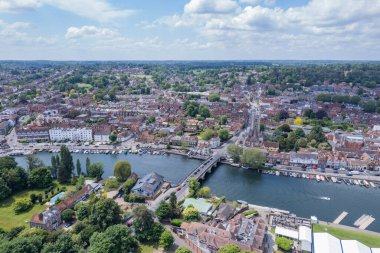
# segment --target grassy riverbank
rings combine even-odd
[[[336,237],[343,240],[356,240],[368,246],[369,247],[380,247],[380,236],[378,236],[371,234],[363,232],[361,232],[353,230],[338,228],[331,226],[324,225],[318,224],[314,224],[313,226],[313,230],[315,233],[322,232],[327,232]]]

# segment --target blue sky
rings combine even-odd
[[[189,0],[0,0],[0,59],[8,59],[91,60],[241,60],[296,59],[380,60],[380,0]]]

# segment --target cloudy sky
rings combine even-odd
[[[0,0],[0,59],[95,60],[246,60],[269,59],[326,59],[349,60],[380,60],[380,0]]]

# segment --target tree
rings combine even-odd
[[[161,201],[158,207],[155,212],[156,215],[160,221],[171,218],[172,216],[172,211],[170,206],[167,202],[163,201]]]
[[[117,224],[121,222],[121,210],[118,204],[112,199],[105,199],[101,198],[100,200],[95,203],[95,205],[91,206],[90,214],[89,216],[89,220],[90,224],[92,224],[98,227],[99,227],[99,229],[103,231],[108,227],[112,225]]]
[[[200,116],[206,118],[210,117],[210,113],[209,108],[205,105],[201,105],[199,108],[199,112]]]
[[[198,221],[199,219],[199,212],[194,206],[190,205],[187,207],[186,207],[182,213],[183,216],[185,220],[190,222],[191,221]]]
[[[122,188],[125,194],[129,194],[130,192],[130,191],[136,183],[137,181],[134,177],[130,177],[123,185]]]
[[[189,197],[194,197],[197,193],[198,190],[200,186],[200,182],[198,182],[198,181],[195,177],[191,177],[189,180],[188,185],[189,183]]]
[[[40,167],[43,167],[44,165],[43,161],[40,159],[32,155],[28,155],[26,156],[27,164],[27,168],[30,173],[34,168]]]
[[[86,174],[88,174],[88,170],[91,164],[89,157],[87,157],[86,160]]]
[[[323,132],[323,130],[321,126],[314,126],[311,130],[308,136],[307,137],[308,141],[311,142],[311,140],[315,140],[318,144],[323,142],[327,142],[327,140]]]
[[[209,187],[205,186],[201,188],[200,188],[197,194],[198,197],[202,198],[206,198],[210,197],[211,193],[211,189]]]
[[[99,179],[101,178],[104,172],[103,166],[104,167],[103,163],[99,162],[97,162],[90,165],[87,172],[87,176],[90,177],[94,178]]]
[[[209,99],[208,97],[209,102],[219,102],[220,100],[220,98],[219,94],[213,93],[214,94],[210,94]]]
[[[220,125],[226,125],[228,121],[228,119],[226,115],[222,115],[219,122]]]
[[[303,116],[307,118],[311,119],[315,118],[315,114],[313,110],[311,109],[306,109],[304,112]]]
[[[40,167],[38,168],[34,168],[34,169],[30,171],[28,178],[29,184],[31,187],[40,188],[46,188],[52,184],[53,180],[51,173],[46,167]]]
[[[316,118],[319,119],[323,119],[328,117],[328,116],[325,110],[321,109],[317,111],[315,115]]]
[[[130,163],[124,160],[120,160],[115,163],[114,170],[114,176],[121,182],[126,181],[131,174],[131,167]]]
[[[43,247],[42,253],[53,253],[51,252],[58,253],[73,253],[77,252],[76,246],[70,234],[68,233],[62,233],[62,234],[58,236],[57,240],[53,243],[49,243],[45,244],[44,249]]]
[[[229,136],[229,134],[228,130],[224,129],[222,129],[218,131],[218,135],[221,141],[225,141],[228,140]]]
[[[263,164],[265,163],[266,159],[264,154],[261,150],[254,148],[250,149],[248,149],[243,151],[242,157],[241,159],[243,164],[252,168],[257,168]]]
[[[139,206],[133,209],[133,213],[135,218],[133,223],[134,229],[135,227],[136,232],[142,232],[142,231],[150,229],[154,223],[153,214],[144,206]]]
[[[243,148],[238,145],[234,144],[232,144],[227,147],[227,151],[228,153],[235,163],[236,163],[240,161],[240,158],[243,152]]]
[[[0,176],[11,190],[12,192],[16,192],[20,190],[23,190],[27,185],[27,175],[24,169],[20,167],[16,166],[18,167],[8,169],[4,169],[0,171]]]
[[[66,146],[64,144],[62,147],[61,145],[60,158],[60,163],[58,169],[58,181],[61,183],[69,183],[72,175],[73,174],[74,166],[72,157],[70,152]]]
[[[284,237],[276,237],[275,242],[278,246],[281,249],[285,251],[290,251],[292,247],[293,243],[292,241]]]
[[[90,212],[90,208],[87,204],[80,202],[79,203],[75,205],[76,216],[79,221],[83,220],[89,217]]]
[[[156,120],[157,119],[153,116],[149,116],[146,121],[147,124],[151,124],[155,122]]]
[[[218,253],[240,253],[241,251],[241,250],[237,245],[233,244],[227,244],[225,245],[218,250]]]
[[[42,241],[40,236],[34,236],[32,237],[22,237],[16,238],[11,241],[0,244],[0,251],[3,253],[39,253],[41,249],[39,249],[42,245]]]
[[[294,124],[298,126],[299,126],[303,125],[303,121],[302,118],[298,117],[294,120]]]
[[[166,230],[160,235],[159,245],[164,248],[165,251],[169,250],[172,246],[174,242],[174,238],[171,232],[167,230]]]
[[[376,102],[374,101],[367,101],[369,102],[365,102],[361,103],[361,106],[364,112],[372,113],[376,112]]]
[[[80,161],[81,160],[77,159],[76,164],[77,175],[78,177],[82,174],[82,170]]]
[[[28,210],[33,206],[33,204],[30,199],[18,199],[20,200],[16,200],[16,201],[13,205],[13,209],[16,214],[19,214]]]
[[[120,225],[115,225],[108,227],[105,231],[101,233],[95,232],[92,236],[90,240],[90,244],[89,253],[106,253],[133,252],[137,252],[138,246],[138,242],[132,237],[128,227],[118,224]]]
[[[215,134],[214,130],[210,129],[206,129],[200,134],[200,138],[203,140],[207,140],[205,141],[209,140],[214,137]]]
[[[182,246],[181,246],[177,248],[175,252],[176,253],[192,253],[192,251]]]
[[[289,113],[287,111],[283,110],[281,110],[276,117],[278,118],[276,119],[283,120],[289,118]]]
[[[305,138],[301,138],[297,140],[295,146],[295,147],[297,151],[299,148],[306,148],[307,146],[307,139]]]
[[[291,129],[289,125],[288,124],[284,124],[279,127],[277,128],[282,132],[291,132]]]
[[[61,214],[61,219],[66,222],[71,222],[74,218],[75,214],[74,210],[70,209],[65,209]]]
[[[176,213],[177,205],[177,198],[175,192],[172,192],[170,195],[169,200],[169,204],[171,209],[174,214]]]
[[[5,157],[0,157],[0,171],[4,169],[8,169],[15,168],[17,166],[17,162],[16,162],[14,157],[7,156]]]
[[[117,133],[114,131],[113,130],[109,137],[109,139],[112,143],[116,141],[117,139]]]
[[[57,173],[59,164],[59,161],[57,161],[57,157],[53,155],[52,157],[51,155],[51,171],[52,177],[56,178],[57,177]]]

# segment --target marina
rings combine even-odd
[[[341,213],[333,222],[335,224],[339,224],[348,214],[349,213],[345,211]]]

